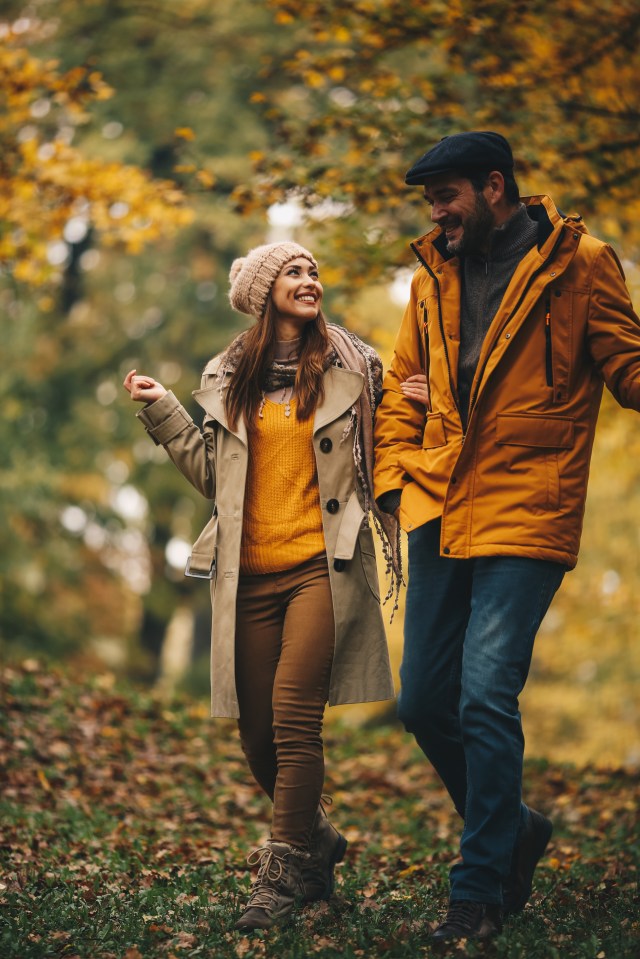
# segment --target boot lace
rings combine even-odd
[[[277,907],[279,890],[287,884],[286,858],[276,852],[269,844],[255,850],[248,856],[247,863],[251,866],[259,865],[257,877],[252,886],[247,908],[260,908],[272,911]],[[296,855],[295,850],[292,849],[289,855]]]
[[[478,916],[479,904],[473,901],[461,900],[455,900],[450,902],[446,917],[442,926],[452,925],[465,927],[473,925],[477,920]]]

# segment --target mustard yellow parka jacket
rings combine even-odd
[[[460,259],[449,254],[439,226],[411,245],[421,263],[413,278],[410,300],[399,331],[392,362],[383,382],[383,398],[376,415],[375,495],[402,488],[400,523],[407,532],[442,515],[441,554],[457,558],[497,555],[519,555],[561,562],[571,569],[577,561],[594,433],[604,382],[622,406],[640,410],[640,321],[633,309],[620,263],[611,247],[589,235],[578,216],[562,217],[548,196],[525,198],[528,214],[538,223],[538,243],[518,265],[484,341],[472,387],[467,430],[464,434],[457,398],[457,374],[460,336]],[[415,373],[426,372],[430,396],[428,407],[408,400],[400,391],[400,382]]]

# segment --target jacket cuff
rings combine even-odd
[[[382,511],[391,515],[395,514],[401,503],[402,489],[396,489],[387,491],[377,498],[378,505]]]
[[[168,391],[163,397],[141,410],[136,414],[153,440],[156,445],[165,445],[185,429],[193,424],[193,420],[172,392]]]

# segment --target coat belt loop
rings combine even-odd
[[[185,576],[195,578],[211,580],[215,573],[215,554],[217,537],[218,519],[215,511],[212,517],[200,534],[194,545],[185,569]]]

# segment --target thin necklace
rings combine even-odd
[[[301,341],[301,336],[293,340],[276,341],[276,358],[281,364],[296,359],[299,345]],[[291,414],[291,407],[290,405],[293,394],[293,387],[285,386],[280,400],[278,401],[280,405],[284,404],[285,417],[289,418]],[[264,419],[263,412],[266,400],[266,394],[264,390],[261,393],[261,400],[258,411],[259,418]],[[289,396],[287,398],[287,390],[290,390]]]
[[[291,388],[291,392],[287,399],[287,393],[290,388],[285,386],[283,390],[282,399],[281,397],[280,404],[285,403],[285,417],[289,418],[291,413],[290,402],[293,390]],[[284,402],[286,397],[286,403]]]
[[[288,398],[287,397],[287,391],[291,388],[285,385],[282,396],[279,402],[279,405],[285,404],[285,417],[289,418],[291,413],[291,407],[290,405],[293,392],[292,388]],[[264,418],[263,412],[266,401],[266,395],[264,389],[261,393],[261,400],[258,412],[259,418]]]

